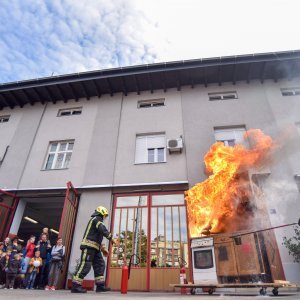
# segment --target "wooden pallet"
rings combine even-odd
[[[284,283],[248,283],[226,284],[170,284],[171,287],[176,288],[185,288],[190,289],[190,292],[193,296],[195,293],[197,288],[202,288],[206,293],[207,291],[210,295],[212,294],[219,288],[260,288],[260,291],[259,291],[261,295],[266,295],[267,293],[267,288],[273,288],[272,293],[276,296],[280,295],[279,294],[279,288],[300,288],[300,285],[288,283]]]

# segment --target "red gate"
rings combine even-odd
[[[64,288],[67,275],[68,266],[71,250],[72,241],[74,232],[76,218],[78,205],[78,194],[71,182],[67,182],[67,189],[64,204],[59,230],[59,237],[61,237],[65,246],[65,261],[61,279],[59,283],[60,288]]]
[[[12,222],[15,211],[18,203],[18,199],[14,194],[4,191],[0,189],[0,241],[2,241],[8,236],[10,227]]]

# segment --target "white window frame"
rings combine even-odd
[[[236,91],[230,91],[228,92],[222,92],[208,93],[209,101],[229,100],[239,99]],[[229,97],[230,96],[232,97]]]
[[[215,138],[216,142],[223,142],[225,146],[232,146],[242,143],[239,141],[240,135],[239,137],[238,133],[243,132],[243,133],[246,132],[246,128],[243,126],[237,126],[239,127],[221,128],[215,128],[214,131]],[[216,137],[216,134],[222,134],[223,132],[225,136],[226,133],[232,133],[232,138],[222,139]],[[249,146],[247,141],[245,140],[243,140],[243,145],[248,147]],[[234,145],[231,145],[232,141],[234,141]]]
[[[138,101],[137,106],[139,108],[147,108],[160,107],[165,106],[165,98],[158,98],[160,99],[143,100]]]
[[[165,163],[166,161],[166,153],[167,155],[166,148],[166,138],[165,133],[161,133],[159,134],[139,135],[136,136],[136,141],[135,160],[135,164],[146,164]],[[143,160],[138,160],[137,153],[138,149],[137,148],[137,144],[139,139],[143,139],[145,144],[142,150],[143,151],[145,151],[144,155],[143,155],[145,159]],[[164,139],[164,143],[162,145],[155,147],[154,148],[151,144],[150,139],[157,138],[162,138]],[[164,157],[163,161],[158,161],[158,149],[163,149],[163,153]],[[149,161],[149,150],[153,150],[152,149],[154,150],[154,159],[153,161]]]
[[[65,140],[63,141],[53,141],[49,143],[48,149],[46,157],[43,168],[43,170],[55,170],[68,169],[71,159],[73,152],[75,141],[76,140]],[[56,166],[55,168],[59,154],[63,154],[63,159],[61,165],[61,167],[57,168]],[[50,155],[54,155],[54,157],[50,168],[47,168],[47,166]],[[71,154],[69,163],[66,167],[65,165],[66,161],[66,157],[70,152]],[[64,150],[60,150],[60,146],[66,143],[66,149]],[[56,148],[53,152],[51,149],[54,144],[57,144]],[[73,149],[69,150],[69,145],[72,144],[72,148]]]
[[[81,115],[82,113],[82,107],[73,107],[75,108],[71,108],[59,109],[58,112],[57,117],[64,117],[77,115]],[[69,114],[62,114],[66,112],[69,112]],[[76,113],[74,112],[79,112],[80,110],[80,113]]]
[[[10,117],[10,115],[3,115],[1,116],[0,117],[0,123],[7,123],[9,121]]]
[[[147,149],[148,155],[148,163],[158,163],[165,162],[166,160],[166,147],[159,147],[157,148],[149,148]],[[158,158],[159,157],[158,152],[159,149],[163,149],[164,157],[163,156],[164,160],[163,161],[159,161]],[[154,150],[154,160],[152,161],[150,161],[149,156],[149,150]]]
[[[282,96],[286,97],[287,96],[299,96],[300,94],[300,87],[294,87],[292,88],[281,88],[281,92]]]

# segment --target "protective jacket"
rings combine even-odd
[[[101,244],[103,239],[103,237],[105,237],[109,240],[113,239],[112,238],[112,234],[108,231],[103,222],[103,217],[97,213],[94,213],[89,221],[86,229],[84,235],[83,239],[80,246],[81,249],[90,248],[100,251]]]

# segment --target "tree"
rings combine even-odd
[[[288,250],[289,254],[293,256],[295,262],[299,263],[300,261],[300,228],[295,226],[294,228],[295,234],[296,235],[291,238],[284,237],[283,240],[283,244]]]
[[[136,254],[139,258],[139,265],[142,266],[146,266],[147,260],[147,237],[143,228],[139,234],[138,233],[137,248],[138,249],[137,253],[134,253],[134,247],[133,243],[134,239],[134,233],[131,231],[122,231],[119,238],[120,243],[119,247],[115,247],[113,251],[113,253],[118,254],[118,260],[124,260],[124,256],[125,257],[128,264],[130,259],[132,255],[132,254]],[[125,250],[126,248],[126,254],[125,252],[124,254]],[[122,249],[122,251],[119,250]]]

